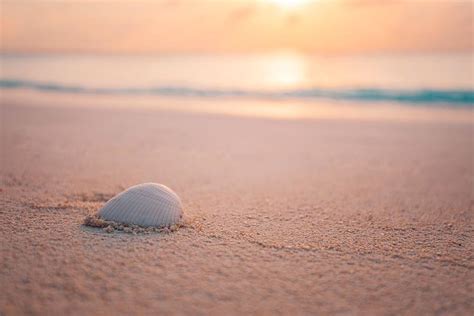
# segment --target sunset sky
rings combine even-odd
[[[449,52],[472,51],[473,7],[472,1],[440,0],[417,0],[407,1],[385,0],[219,0],[123,0],[119,1],[105,0],[100,1],[90,0],[9,0],[1,2],[1,51],[13,53],[58,53],[190,53],[254,52],[283,50],[327,54],[381,52]]]

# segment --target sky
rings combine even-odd
[[[1,0],[0,5],[1,51],[9,53],[101,53],[134,54],[165,53],[241,53],[269,51],[292,51],[327,54],[423,52],[461,52],[472,51],[473,27],[473,1],[452,0],[241,0],[38,0]]]

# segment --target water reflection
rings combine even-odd
[[[266,61],[262,63],[262,74],[259,75],[266,80],[269,87],[278,88],[296,88],[304,86],[304,83],[307,82],[306,73],[307,66],[304,56],[294,54],[288,55],[277,55],[270,58]]]
[[[438,89],[472,89],[472,54],[444,55],[351,56],[329,57],[293,54],[261,55],[182,55],[160,56],[70,56],[62,55],[48,56],[2,56],[2,68],[0,78],[82,86],[111,88],[119,87],[182,86],[194,88],[215,88],[255,90],[273,90],[281,88],[351,88],[416,89],[424,88]]]

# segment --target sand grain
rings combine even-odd
[[[294,121],[243,118],[149,110],[38,107],[25,104],[2,104],[2,152],[0,218],[0,315],[30,314],[139,314],[160,313],[183,314],[435,314],[468,315],[474,312],[473,137],[471,124],[370,122],[326,120]],[[168,184],[182,197],[186,213],[192,224],[173,233],[133,234],[117,232],[115,226],[112,233],[82,225],[85,217],[97,211],[109,197],[131,185],[151,181]]]

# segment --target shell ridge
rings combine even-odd
[[[120,220],[123,222],[127,223],[134,224],[133,219],[136,210],[138,206],[136,202],[137,200],[135,195],[131,194],[131,198],[124,203],[126,204],[122,206],[123,208],[124,217]]]
[[[163,185],[161,185],[161,188],[163,192],[165,192],[173,197],[178,200],[179,200],[179,196],[173,191],[169,188]]]
[[[117,197],[117,199],[111,200],[105,204],[104,208],[104,212],[100,215],[107,217],[110,217],[111,219],[115,218],[116,214],[114,214],[113,210],[119,205],[121,201],[120,197]]]
[[[180,200],[179,196],[170,188],[164,185],[160,185],[164,190],[165,191],[172,195],[172,196],[178,200]]]
[[[157,222],[160,226],[163,226],[163,221],[165,217],[166,213],[165,211],[164,211],[159,214],[160,215]],[[166,200],[159,201],[158,199],[156,207],[158,209],[162,208],[165,209],[164,207],[163,207],[166,202]]]
[[[156,209],[153,207],[149,207],[151,206],[147,203],[143,203],[143,215],[142,219],[143,221],[142,225],[147,226],[152,226],[154,225],[153,214],[156,213]]]
[[[99,211],[98,215],[105,220],[109,220],[119,222],[126,224],[134,224],[144,226],[159,226],[157,227],[169,226],[178,222],[181,218],[183,213],[181,200],[174,191],[164,185],[151,183],[146,183],[133,186],[117,195],[105,203]]]
[[[157,192],[164,193],[167,198],[169,197],[169,200],[173,201],[173,199],[176,200],[180,200],[179,196],[172,190],[168,187],[164,185],[160,184],[152,184],[153,189],[155,189],[154,192],[156,191]]]
[[[164,225],[163,224],[163,220],[165,212],[161,212],[160,217],[159,215],[159,220],[158,222],[160,226],[166,226]]]
[[[107,216],[110,209],[110,205],[115,202],[114,201],[112,198],[111,200],[110,200],[104,204],[102,208],[99,212],[99,215],[102,216]]]
[[[174,206],[172,210],[171,208],[169,222],[170,224],[178,222],[179,216],[179,212],[180,214],[179,208],[175,207]]]
[[[119,204],[121,200],[121,198],[120,194],[115,197],[109,200],[104,206],[105,212],[106,210],[107,215],[112,215],[110,214],[109,214],[117,204]]]
[[[126,209],[126,199],[120,198],[113,208],[110,209],[110,215],[108,215],[113,221],[120,222],[124,219],[125,215],[124,209]]]
[[[170,225],[175,222],[177,222],[176,219],[176,217],[179,212],[177,208],[173,206],[171,209],[170,207],[168,221],[169,225]]]
[[[152,219],[153,225],[155,225],[159,224],[158,218],[159,214],[159,212],[154,212]]]
[[[150,200],[141,200],[141,215],[140,221],[142,226],[150,226],[154,225],[154,223],[151,218],[152,213],[156,213],[156,209],[154,203],[152,204]]]
[[[144,205],[143,200],[139,199],[139,197],[135,195],[134,198],[134,203],[135,203],[133,211],[130,211],[131,217],[130,221],[131,223],[136,225],[140,225],[140,216],[138,215],[142,215],[143,203]],[[138,216],[138,220],[137,218]]]
[[[141,192],[134,192],[135,194],[155,200],[157,195],[163,199],[165,199],[169,201],[170,202],[174,202],[171,196],[166,194],[161,194],[165,192],[155,192],[155,194],[149,194]]]
[[[165,219],[166,220],[162,221],[166,223],[165,226],[171,226],[169,225],[170,221],[170,208],[168,208],[165,215]]]
[[[166,205],[166,212],[164,212],[164,218],[163,220],[164,226],[170,226],[170,219],[169,214],[170,216],[170,210],[174,209],[174,207],[170,204],[169,203],[165,203]]]
[[[182,212],[182,207],[180,207],[176,210],[175,215],[173,220],[176,222],[180,221],[181,220]]]
[[[154,217],[158,210],[157,211],[156,207],[152,207],[154,208],[148,208],[144,217],[143,218],[143,219],[147,226],[153,226],[155,223]]]

